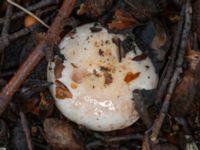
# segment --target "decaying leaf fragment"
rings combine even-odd
[[[80,8],[77,13],[78,15],[82,15],[85,14],[90,17],[94,18],[98,17],[102,15],[111,8],[112,4],[113,4],[113,0],[84,0],[82,4],[81,3]]]
[[[196,79],[193,74],[187,71],[184,75],[182,80],[181,81],[177,86],[174,94],[173,94],[171,107],[170,111],[173,115],[177,116],[181,116],[186,114],[191,107],[190,107],[195,100],[197,89],[196,91],[197,84]]]
[[[53,147],[53,149],[57,150],[61,149],[68,150],[81,150],[82,148],[81,144],[78,143],[75,137],[75,132],[73,128],[65,121],[63,121],[56,119],[53,118],[49,118],[45,120],[43,124],[46,137],[47,142]],[[79,141],[81,141],[80,138]]]
[[[192,111],[190,110],[193,103],[199,99],[199,92],[198,90],[200,86],[200,82],[199,78],[200,72],[200,52],[191,50],[189,50],[187,54],[186,59],[188,63],[188,67],[185,72],[184,71],[183,77],[179,84],[177,86],[174,95],[173,93],[171,108],[170,110],[171,114],[175,115],[176,116],[181,116],[185,115],[190,112]]]
[[[143,21],[148,19],[154,14],[158,12],[159,12],[158,5],[159,4],[154,1],[156,0],[124,0],[126,4],[130,7],[130,12],[138,19]]]
[[[56,98],[60,99],[71,98],[72,98],[72,94],[69,90],[63,83],[58,80],[55,81],[56,85]]]
[[[135,19],[132,15],[127,12],[124,11],[120,9],[117,9],[115,12],[114,18],[113,19],[111,23],[108,23],[109,30],[110,29],[122,30],[127,29],[133,27],[134,24],[136,24],[136,20]]]

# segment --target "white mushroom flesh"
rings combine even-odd
[[[91,32],[91,27],[95,27],[94,23],[90,23],[76,28],[73,34],[71,33],[66,35],[59,45],[60,52],[65,58],[63,64],[64,68],[61,73],[61,77],[57,78],[55,76],[55,62],[49,62],[47,76],[49,81],[54,83],[50,88],[50,90],[55,99],[57,108],[61,111],[64,116],[73,121],[90,129],[98,131],[108,131],[125,128],[129,126],[138,120],[139,116],[135,108],[134,99],[131,92],[137,89],[144,89],[148,90],[156,88],[158,80],[158,76],[155,72],[155,69],[150,59],[147,57],[139,61],[133,60],[137,56],[141,56],[142,53],[135,43],[135,51],[130,51],[120,60],[119,49],[124,50],[121,46],[118,45],[112,40],[117,38],[123,41],[126,37],[123,35],[108,33],[107,29],[99,25],[94,28],[100,28],[101,31],[95,32]],[[58,81],[63,84],[68,89],[69,95],[62,97],[56,96],[56,82]]]

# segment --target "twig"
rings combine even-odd
[[[106,142],[118,142],[122,141],[135,140],[142,140],[143,139],[143,135],[138,133],[139,134],[133,134],[121,136],[115,137],[113,137],[105,139]]]
[[[194,9],[194,13],[193,26],[193,30],[197,33],[198,41],[200,41],[200,11],[199,13],[200,5],[200,0],[195,0],[193,5]]]
[[[175,61],[178,49],[179,49],[180,43],[183,27],[184,22],[184,18],[185,12],[184,14],[185,9],[183,7],[180,14],[181,18],[178,24],[175,32],[175,36],[174,41],[172,47],[172,51],[166,66],[163,73],[161,77],[161,82],[157,91],[156,97],[156,101],[154,102],[158,103],[161,102],[162,99],[165,93],[169,83],[174,71],[175,67]]]
[[[2,114],[7,107],[12,97],[22,84],[23,82],[28,76],[34,68],[46,54],[44,53],[55,45],[59,38],[59,36],[62,31],[63,25],[65,20],[68,18],[76,3],[76,0],[65,0],[50,28],[47,32],[46,36],[44,38],[33,50],[28,57],[8,83],[2,90],[0,94],[0,115],[2,115]]]
[[[86,150],[90,150],[96,148],[94,147],[98,147],[104,144],[103,143],[103,142],[99,140],[97,140],[89,143],[85,146],[86,148]]]
[[[39,26],[37,25],[37,24],[30,27],[22,29],[10,35],[5,36],[0,38],[0,44],[2,48],[4,48],[8,46],[9,42],[14,40],[25,35],[26,35],[35,29],[37,29],[35,28]],[[0,49],[0,51],[1,53],[3,49]]]
[[[43,25],[47,28],[49,29],[49,26],[42,20],[33,13],[28,10],[25,8],[16,3],[11,0],[7,0],[7,2],[20,9],[34,18]]]
[[[147,133],[145,133],[145,135],[143,139],[142,148],[142,150],[151,150],[151,143],[149,137]]]
[[[60,3],[61,0],[44,0],[46,1],[41,1],[33,5],[26,8],[27,10],[32,11],[36,11],[34,10],[40,9],[47,6],[54,4],[56,4]],[[13,20],[21,17],[26,14],[24,13],[26,12],[17,12],[19,13],[15,13],[11,18],[11,20]],[[4,23],[5,18],[0,18],[0,24]]]
[[[13,8],[12,5],[8,4],[7,7],[5,18],[2,31],[1,34],[1,36],[6,36],[8,33],[10,25],[10,18],[12,15]]]
[[[191,19],[192,9],[190,0],[187,0],[185,7],[185,20],[182,37],[181,40],[180,48],[177,60],[176,65],[175,71],[170,81],[170,84],[166,95],[160,112],[157,118],[154,122],[152,129],[151,140],[152,142],[156,142],[161,128],[166,115],[167,114],[171,98],[177,83],[177,82],[180,77],[181,72],[182,74],[182,65],[184,61],[184,57],[186,49],[186,45],[191,27]]]
[[[19,114],[20,116],[22,126],[25,136],[25,137],[27,144],[28,150],[32,150],[33,149],[32,146],[32,142],[30,134],[30,132],[26,118],[25,114],[24,114],[21,110]]]
[[[5,18],[5,19],[2,30],[1,34],[1,38],[5,38],[6,39],[7,38],[10,26],[10,18],[12,15],[13,8],[12,5],[8,4],[7,7]],[[1,54],[3,52],[5,48],[9,43],[9,41],[8,40],[4,40],[5,45],[1,45],[0,52]]]
[[[5,122],[1,119],[0,120],[0,143],[2,147],[2,144],[7,145],[8,140],[9,136],[7,135],[9,135],[7,126],[6,126]]]

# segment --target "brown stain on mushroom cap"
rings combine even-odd
[[[60,99],[71,98],[74,96],[72,94],[69,90],[61,81],[57,80],[55,81],[56,85],[56,98]]]
[[[147,58],[147,55],[143,54],[136,56],[131,60],[137,61],[141,61]]]
[[[72,73],[71,78],[74,82],[80,84],[82,82],[83,78],[89,75],[90,74],[86,71],[78,68],[74,68]]]
[[[63,61],[60,57],[56,56],[55,58],[55,62],[54,73],[56,79],[57,79],[62,77],[62,72],[65,67],[64,68]]]

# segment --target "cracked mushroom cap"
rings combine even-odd
[[[151,60],[147,57],[145,57],[135,43],[135,50],[124,54],[120,42],[124,40],[125,36],[116,34],[108,33],[107,29],[97,24],[92,23],[78,27],[73,31],[66,35],[59,45],[61,56],[55,56],[54,61],[49,62],[47,75],[48,81],[53,82],[50,90],[55,99],[57,108],[61,111],[64,116],[73,121],[90,129],[98,131],[108,131],[125,128],[129,126],[138,120],[139,116],[135,108],[134,99],[131,92],[137,89],[153,89],[157,87],[158,78]]]

